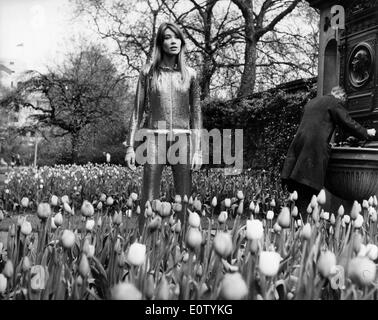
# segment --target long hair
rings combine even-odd
[[[152,64],[151,63],[152,73],[152,80],[153,86],[156,90],[159,84],[160,66],[162,62],[164,53],[163,48],[164,36],[165,30],[170,29],[181,41],[181,48],[180,52],[177,57],[177,65],[178,69],[181,73],[181,78],[182,80],[178,87],[184,88],[188,85],[189,81],[189,73],[188,69],[186,65],[185,58],[186,42],[183,34],[179,27],[175,24],[170,22],[165,22],[160,25],[158,29],[154,44]]]

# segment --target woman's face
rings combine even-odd
[[[164,33],[163,40],[164,38],[163,45],[163,52],[168,55],[177,55],[180,53],[181,49],[181,41],[178,37],[171,29],[167,28]]]

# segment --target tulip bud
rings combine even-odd
[[[58,213],[54,216],[52,220],[54,220],[54,224],[58,227],[62,225],[63,223],[63,217],[61,213],[60,212]]]
[[[195,212],[193,212],[188,209],[189,213],[189,215],[188,222],[191,227],[195,228],[199,228],[200,224],[200,219],[199,215]]]
[[[292,197],[292,201],[297,201],[298,199],[298,194],[296,190],[294,190],[291,196]]]
[[[142,293],[136,288],[134,284],[125,282],[123,282],[116,284],[111,290],[111,295],[113,300],[141,300],[142,298]]]
[[[312,208],[310,203],[307,207],[306,212],[309,214],[313,213],[312,212]]]
[[[301,233],[301,237],[305,240],[309,241],[311,238],[311,225],[308,223],[306,223],[303,227]]]
[[[137,201],[138,197],[138,195],[134,192],[133,191],[130,195],[130,197],[132,200],[133,201]]]
[[[79,271],[80,275],[84,278],[90,273],[90,268],[88,260],[86,255],[84,254],[83,253],[79,264]]]
[[[330,219],[330,222],[333,226],[335,224],[336,220],[335,216],[332,212]]]
[[[237,192],[237,197],[239,200],[243,200],[244,198],[244,196],[243,191],[239,190]]]
[[[326,196],[324,188],[323,190],[322,188],[317,197],[317,201],[320,205],[324,205],[326,202]]]
[[[106,195],[103,193],[101,193],[100,197],[100,201],[103,202],[105,202],[107,199]]]
[[[26,236],[30,235],[32,231],[32,228],[31,223],[25,220],[22,224],[21,227],[21,233],[25,235]]]
[[[64,201],[63,206],[64,211],[68,213],[69,214],[73,213],[72,212],[72,210],[70,206],[66,201],[65,203]]]
[[[249,207],[249,209],[253,212],[254,212],[255,206],[254,202],[252,201],[251,200]]]
[[[311,200],[310,204],[312,208],[314,208],[318,205],[317,200],[317,196],[313,195],[311,199]]]
[[[61,199],[62,203],[69,203],[69,197],[66,195],[62,196]]]
[[[291,212],[291,216],[296,217],[298,216],[298,207],[296,206],[294,206]]]
[[[224,204],[226,208],[229,208],[231,205],[231,199],[227,198],[224,200]]]
[[[13,264],[11,260],[7,260],[3,269],[2,274],[9,279],[10,278],[12,277],[14,273],[14,269]]]
[[[183,200],[183,202],[187,204],[189,201],[187,195],[184,195]]]
[[[253,219],[255,220],[247,220],[246,223],[246,235],[247,239],[252,240],[258,240],[262,238],[264,234],[264,231],[263,226],[261,221],[257,219]]]
[[[344,214],[344,209],[343,205],[340,205],[339,209],[338,210],[338,214],[339,216],[343,216]]]
[[[277,219],[278,224],[283,228],[289,228],[290,226],[290,220],[291,220],[289,208],[287,207],[283,207]]]
[[[220,297],[221,299],[230,300],[240,300],[244,298],[248,293],[248,288],[242,276],[239,272],[234,272],[236,273],[226,273],[224,276],[220,285]]]
[[[156,297],[157,300],[168,300],[169,298],[169,285],[165,275],[163,274],[158,287]]]
[[[100,228],[102,225],[102,217],[100,216],[97,221],[97,226]]]
[[[75,244],[75,235],[71,230],[65,229],[67,230],[64,230],[62,235],[61,238],[62,243],[63,247],[68,249],[73,247],[72,246]]]
[[[271,251],[262,251],[261,253],[260,251],[259,264],[259,268],[260,272],[266,276],[270,276],[271,277],[275,276],[278,272],[281,259],[281,257],[277,252]]]
[[[227,221],[228,215],[227,211],[221,211],[218,217],[218,222],[221,223],[225,223]]]
[[[39,203],[37,211],[38,217],[43,220],[48,218],[51,214],[51,208],[49,203]]]
[[[127,209],[128,208],[132,208],[133,206],[133,201],[131,197],[129,197],[126,202]]]
[[[233,248],[232,239],[230,234],[225,232],[218,232],[215,237],[214,240],[213,244],[215,252],[221,257],[225,259],[231,254]]]
[[[336,266],[336,257],[334,253],[328,250],[326,251],[321,253],[317,263],[317,267],[320,274],[325,278],[327,278],[330,274],[333,267]]]
[[[268,220],[272,220],[274,217],[274,212],[272,210],[268,210],[266,214],[266,219]]]
[[[52,195],[50,200],[50,204],[55,207],[56,206],[58,206],[59,200],[57,196],[56,195]]]
[[[270,206],[273,207],[277,206],[276,205],[275,199],[273,198],[270,202]]]
[[[5,293],[7,286],[7,278],[2,274],[0,274],[0,292],[1,294]]]
[[[194,250],[200,246],[202,242],[202,233],[196,228],[189,228],[188,232],[187,230],[186,242],[188,246],[189,247]]]
[[[136,242],[132,244],[131,244],[128,251],[127,257],[127,261],[131,264],[135,266],[139,266],[143,265],[146,259],[146,245],[142,244]]]

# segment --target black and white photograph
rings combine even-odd
[[[257,301],[378,300],[378,136],[378,0],[0,0],[0,300],[86,300],[133,300],[136,316],[150,319],[156,317],[173,318],[246,315],[244,301]]]

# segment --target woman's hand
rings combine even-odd
[[[202,165],[202,155],[201,151],[196,151],[193,156],[192,161],[191,169],[196,171],[200,169]]]
[[[136,169],[135,162],[135,157],[136,159],[134,148],[132,147],[128,147],[126,153],[125,160],[128,168],[134,171]]]

